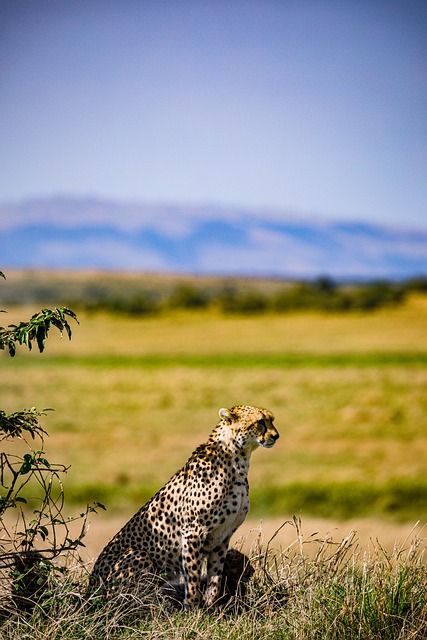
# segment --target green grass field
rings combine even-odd
[[[170,477],[216,424],[218,408],[239,403],[259,404],[273,410],[281,437],[274,449],[255,451],[250,469],[251,518],[266,523],[264,544],[260,535],[248,551],[255,570],[243,612],[207,611],[174,612],[154,600],[151,591],[103,605],[87,596],[87,569],[80,563],[62,578],[55,578],[32,614],[16,611],[8,598],[0,599],[0,636],[6,640],[161,639],[310,640],[314,638],[344,640],[427,639],[425,542],[422,538],[427,517],[427,297],[417,296],[402,306],[367,314],[298,314],[228,317],[216,313],[175,312],[145,319],[80,314],[71,343],[52,333],[44,355],[20,350],[14,360],[1,354],[0,381],[0,407],[9,413],[26,407],[55,408],[42,421],[49,434],[44,447],[49,460],[71,465],[64,479],[67,509],[73,514],[94,498],[104,503],[108,511],[93,517],[83,556],[90,561],[133,511]],[[355,518],[369,532],[362,546],[357,532],[345,537],[333,530],[340,524],[354,528]],[[27,319],[33,310],[20,307],[1,317],[4,324]],[[308,528],[291,515],[301,515]],[[326,522],[330,533],[319,533]],[[382,545],[385,532],[391,545]]]
[[[129,511],[146,499],[183,464],[194,447],[205,438],[216,423],[219,407],[253,403],[273,410],[281,437],[274,450],[254,453],[250,473],[252,517],[296,514],[325,517],[388,516],[409,521],[427,519],[427,298],[418,295],[402,306],[365,314],[299,314],[225,317],[215,313],[176,312],[156,318],[134,319],[104,315],[80,315],[71,343],[53,334],[43,355],[21,351],[13,360],[4,355],[0,375],[2,407],[9,412],[31,406],[55,408],[43,422],[51,437],[44,444],[50,459],[72,465],[65,480],[67,501],[82,504],[95,498],[112,510]],[[8,323],[26,318],[31,310],[19,308],[4,316]]]

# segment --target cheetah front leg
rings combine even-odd
[[[205,603],[208,608],[216,604],[221,595],[221,583],[225,560],[226,555],[229,543],[229,537],[227,540],[215,547],[208,556],[207,577],[207,587],[205,595]]]
[[[186,608],[194,606],[200,603],[202,597],[201,586],[202,560],[202,544],[200,532],[193,530],[183,531],[182,540],[182,566],[185,584],[185,590],[184,607]]]

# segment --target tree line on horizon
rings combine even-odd
[[[81,301],[73,301],[74,306],[79,306],[89,311],[103,311],[138,316],[148,315],[174,309],[197,310],[215,309],[225,314],[242,314],[285,313],[295,311],[318,310],[326,312],[367,312],[388,306],[395,306],[403,303],[409,293],[416,292],[427,293],[427,278],[418,278],[399,283],[383,280],[354,285],[341,285],[328,277],[320,277],[312,281],[288,283],[278,290],[264,291],[261,286],[243,287],[236,284],[227,284],[219,288],[204,286],[188,282],[178,283],[166,293],[158,290],[142,290],[129,294],[124,291],[119,295],[110,295],[106,289]]]
[[[410,293],[427,293],[427,276],[415,277],[404,281],[376,280],[361,282],[338,282],[326,275],[310,280],[291,281],[287,280],[229,277],[220,278],[176,275],[157,277],[107,273],[84,276],[77,274],[73,277],[50,273],[44,274],[35,272],[26,274],[25,278],[9,279],[10,289],[7,285],[0,290],[0,305],[17,306],[37,304],[47,305],[58,301],[65,306],[83,311],[112,313],[138,317],[163,313],[173,310],[215,311],[225,314],[246,314],[285,313],[299,311],[346,312],[370,312],[384,307],[402,304]]]

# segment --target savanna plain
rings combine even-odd
[[[236,534],[232,543],[250,555],[257,569],[245,609],[237,613],[173,612],[161,608],[136,616],[139,607],[85,610],[73,584],[63,584],[64,595],[44,612],[3,622],[4,638],[427,638],[427,579],[424,553],[427,516],[427,295],[412,295],[401,305],[366,313],[269,313],[261,315],[226,315],[213,311],[170,311],[159,316],[137,318],[101,313],[79,312],[71,342],[52,332],[43,355],[19,350],[13,360],[3,353],[0,371],[1,407],[10,413],[24,407],[53,408],[42,421],[49,434],[44,447],[50,460],[71,465],[64,480],[67,511],[77,512],[88,502],[99,500],[108,509],[92,516],[81,557],[86,568],[115,531],[177,470],[217,423],[218,409],[244,403],[266,407],[274,413],[281,437],[274,448],[253,453],[249,478],[251,507],[247,522]],[[2,325],[29,318],[33,308],[10,307]]]

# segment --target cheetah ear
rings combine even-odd
[[[230,410],[225,408],[221,408],[219,411],[219,416],[224,419],[228,422],[231,422],[233,419],[233,414]]]

